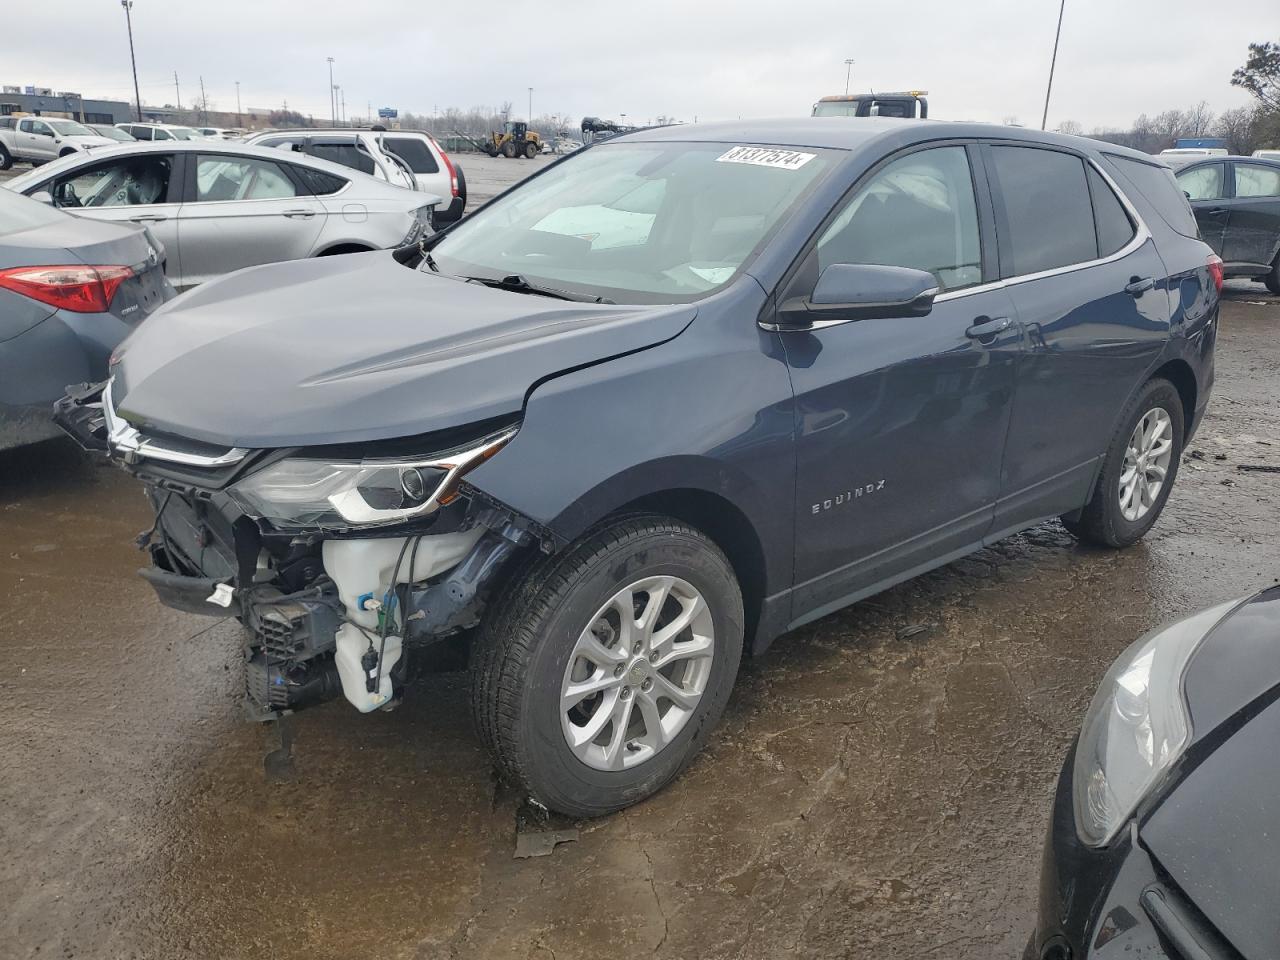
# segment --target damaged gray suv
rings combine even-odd
[[[817,119],[656,129],[611,140],[554,163],[447,230],[403,250],[251,268],[207,284],[158,311],[117,352],[108,382],[74,389],[58,404],[59,423],[142,480],[156,512],[145,575],[165,604],[244,622],[248,700],[259,717],[343,696],[359,712],[390,708],[406,695],[407,664],[422,649],[458,634],[470,639],[475,722],[502,770],[537,802],[570,815],[602,815],[652,795],[689,763],[722,715],[744,652],[760,653],[779,634],[1043,520],[1059,517],[1081,539],[1118,548],[1136,542],[1158,518],[1210,393],[1221,265],[1198,237],[1191,211],[1168,170],[1124,148],[1010,128],[879,119]]]

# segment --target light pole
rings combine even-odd
[[[242,127],[243,125],[240,94],[240,81],[235,81],[237,105],[237,126]]]
[[[336,125],[336,105],[334,95],[333,72],[333,64],[336,59],[330,56],[326,58],[329,65],[329,92],[331,104],[331,123]]]
[[[132,70],[135,89],[136,121],[141,122],[142,116],[136,66],[136,60],[131,25],[131,8],[134,0],[121,0],[121,5],[125,8],[130,49]]]
[[[851,68],[855,61],[853,58],[843,60],[847,67],[846,76],[846,84],[845,95],[848,95],[849,91],[851,72]]]
[[[529,106],[528,113],[528,121],[531,126],[533,119],[532,108],[532,97],[533,89],[530,85],[528,88],[528,102]]]
[[[1047,87],[1044,110],[1042,117],[1042,131],[1046,129],[1048,111],[1058,48],[1063,17],[1065,9],[1065,0],[1061,0],[1059,15]]]

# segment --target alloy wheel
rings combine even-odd
[[[597,611],[576,641],[565,670],[560,699],[562,730],[569,747],[582,762],[597,770],[621,770],[649,760],[671,743],[694,713],[707,686],[715,650],[714,623],[706,601],[696,588],[681,578],[656,575],[623,587]]]
[[[1138,422],[1128,442],[1119,481],[1119,505],[1122,516],[1131,523],[1140,520],[1151,510],[1164,486],[1173,451],[1173,433],[1171,417],[1163,408],[1157,407],[1148,411]]]

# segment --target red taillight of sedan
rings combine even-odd
[[[1217,293],[1221,293],[1224,283],[1224,272],[1223,261],[1217,255],[1211,255],[1206,262]]]
[[[74,312],[107,312],[120,284],[134,275],[133,269],[126,266],[61,265],[57,266],[35,266],[16,268],[0,271],[0,288],[8,289],[54,307]]]

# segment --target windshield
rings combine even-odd
[[[175,126],[164,128],[175,138],[179,140],[192,140],[198,137],[195,130],[190,128]]]
[[[806,147],[802,150],[717,143],[623,142],[605,144],[581,151],[486,206],[441,237],[430,251],[440,272],[492,280],[519,274],[533,284],[621,302],[646,303],[693,301],[729,283],[762,246],[797,203],[834,163],[834,151]]]
[[[132,136],[124,131],[111,126],[95,125],[91,128],[97,135],[123,142],[135,140]]]
[[[818,117],[836,116],[853,117],[858,116],[859,101],[853,100],[845,101],[820,101],[814,106],[813,116]]]
[[[94,132],[87,127],[77,122],[69,120],[49,120],[45,121],[58,133],[67,136],[95,136]]]

